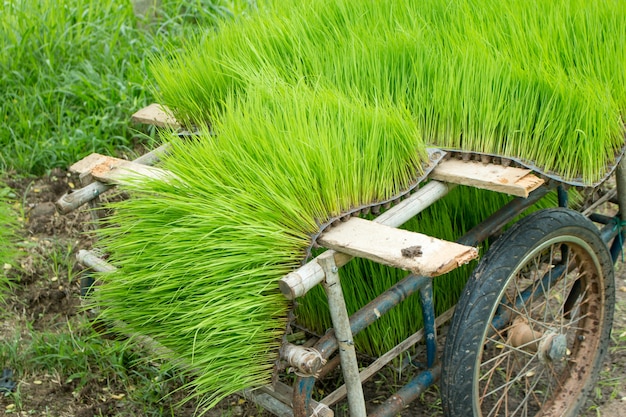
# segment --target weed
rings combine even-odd
[[[52,273],[51,280],[55,281],[62,277],[67,277],[66,284],[70,284],[74,282],[76,272],[75,250],[73,242],[57,242],[52,248],[49,253],[50,267]]]
[[[165,365],[160,365],[149,360],[150,352],[128,347],[128,341],[111,340],[103,338],[91,328],[90,323],[82,318],[74,322],[67,321],[67,328],[59,332],[44,331],[39,333],[31,328],[16,329],[14,334],[7,338],[6,343],[0,344],[0,363],[15,370],[20,380],[16,391],[10,394],[16,408],[20,408],[21,390],[25,380],[47,379],[59,385],[69,386],[76,394],[95,385],[104,387],[106,392],[128,392],[128,401],[145,408],[149,403],[159,411],[153,414],[158,416],[162,410],[169,409],[176,405],[177,400],[167,397],[172,395],[172,391],[184,384],[173,369]]]
[[[17,251],[15,247],[16,238],[17,216],[10,204],[9,198],[11,194],[11,189],[4,187],[0,183],[0,303],[1,305],[9,288],[11,283],[10,276],[16,265]]]

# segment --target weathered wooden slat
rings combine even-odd
[[[83,182],[87,183],[94,180],[109,184],[117,184],[122,183],[130,178],[138,176],[144,176],[156,179],[165,180],[172,178],[173,174],[166,170],[134,162],[95,153],[94,153],[71,165],[70,171],[79,174]]]
[[[176,129],[180,128],[180,125],[167,107],[157,103],[153,103],[148,106],[137,111],[131,116],[131,120],[136,123],[148,124],[164,128],[172,128]]]
[[[416,215],[437,201],[445,196],[454,185],[437,181],[429,181],[426,185],[422,187],[414,194],[397,205],[392,207],[372,221],[392,227],[399,227],[409,219]],[[319,257],[310,261],[298,269],[284,276],[279,282],[279,288],[286,298],[293,300],[293,299],[303,296],[316,285],[323,281],[324,277],[324,273],[317,261]],[[346,264],[352,259],[351,255],[339,252],[333,250],[336,265],[340,267]]]
[[[429,177],[436,180],[475,187],[509,194],[521,197],[528,197],[529,193],[538,188],[544,183],[544,180],[534,175],[530,169],[526,169],[514,167],[508,167],[492,164],[487,164],[476,161],[465,161],[454,159],[451,159],[440,162],[433,170]]]
[[[62,214],[66,214],[87,203],[95,199],[99,196],[107,191],[115,185],[111,184],[105,184],[98,181],[90,183],[82,188],[70,192],[63,195],[56,203],[57,210]],[[169,148],[169,144],[165,144],[141,156],[132,162],[145,165],[152,165],[158,162],[163,154],[167,152]],[[81,174],[89,170],[86,163],[80,164],[81,160],[70,167],[70,171]],[[83,184],[87,183],[87,178],[84,177],[80,179]]]
[[[95,179],[102,182],[107,183],[119,184],[125,182],[127,179],[138,176],[143,176],[161,180],[165,180],[172,178],[173,174],[166,170],[129,161],[111,157],[107,157],[107,159],[96,166],[91,171],[91,176]]]
[[[93,153],[76,162],[69,167],[69,171],[73,173],[78,174],[81,178],[88,174],[92,171],[94,167],[106,161],[108,157],[104,155],[96,153]]]
[[[386,265],[403,269],[420,275],[432,277],[446,273],[478,257],[477,249],[452,242],[445,241],[421,234],[391,227],[356,217],[354,217],[333,227],[318,238],[318,242],[325,247],[354,256],[366,258]]]

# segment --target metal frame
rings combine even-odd
[[[387,290],[350,317],[346,313],[337,270],[340,265],[335,262],[334,251],[327,251],[325,256],[317,259],[323,273],[321,280],[326,290],[334,328],[320,339],[313,347],[328,363],[320,372],[323,376],[340,363],[346,384],[350,415],[354,417],[389,417],[397,415],[404,407],[417,398],[427,389],[436,383],[441,374],[441,367],[437,357],[437,326],[432,299],[432,278],[411,274]],[[425,338],[426,352],[425,369],[420,372],[408,383],[370,414],[366,414],[361,381],[351,338],[414,293],[419,293],[424,320],[424,329],[420,334]],[[515,198],[458,240],[462,244],[474,246],[499,233],[511,220],[541,199],[550,191],[557,188],[559,206],[568,207],[567,190],[553,180],[529,194],[528,198]],[[619,213],[615,218],[589,213],[590,219],[606,224],[599,232],[603,240],[609,246],[614,262],[622,251],[624,234],[622,218],[626,217],[626,163],[622,160],[616,170],[617,194]],[[319,403],[312,401],[311,396],[317,378],[313,375],[296,377],[293,387],[290,411],[297,417],[322,415],[321,410],[326,409],[324,399]],[[436,181],[431,181],[428,185],[437,190],[437,197],[419,205],[407,200],[402,207],[395,206],[375,220],[383,223],[398,217],[401,210],[402,224],[448,193]],[[340,361],[328,359],[339,349]],[[294,294],[293,289],[286,291],[283,282],[281,288],[285,294]],[[329,396],[334,403],[339,396],[333,394]],[[417,195],[413,200],[421,199]]]

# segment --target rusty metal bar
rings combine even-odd
[[[391,417],[399,415],[405,407],[420,396],[424,391],[435,383],[439,378],[441,374],[441,364],[436,364],[433,368],[421,372],[412,380],[371,413],[368,417]]]

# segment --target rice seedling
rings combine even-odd
[[[186,141],[167,136],[174,146],[162,165],[175,175],[166,182],[132,177],[126,186],[132,199],[112,205],[116,212],[100,235],[118,271],[101,277],[104,283],[96,296],[106,319],[123,320],[131,331],[149,335],[171,351],[167,358],[183,365],[193,377],[197,391],[209,407],[238,389],[270,382],[281,339],[289,325],[289,305],[277,291],[276,280],[305,261],[312,238],[330,218],[355,207],[387,198],[406,188],[419,176],[427,145],[522,158],[568,179],[596,182],[624,145],[626,29],[617,18],[626,6],[623,2],[514,1],[503,4],[484,0],[404,2],[316,1],[309,2],[271,1],[234,22],[222,22],[216,31],[197,35],[186,49],[154,62],[152,69],[161,101],[173,109],[178,119],[199,129],[199,137]],[[405,227],[452,240],[502,204],[502,197],[460,190]],[[414,299],[358,337],[359,348],[377,355],[415,331],[421,324]],[[400,278],[398,271],[356,260],[342,273],[350,310],[356,309]],[[320,296],[314,293],[299,302],[297,321],[319,329],[328,326]],[[452,305],[463,286],[464,272],[436,279],[436,297],[439,313]]]

